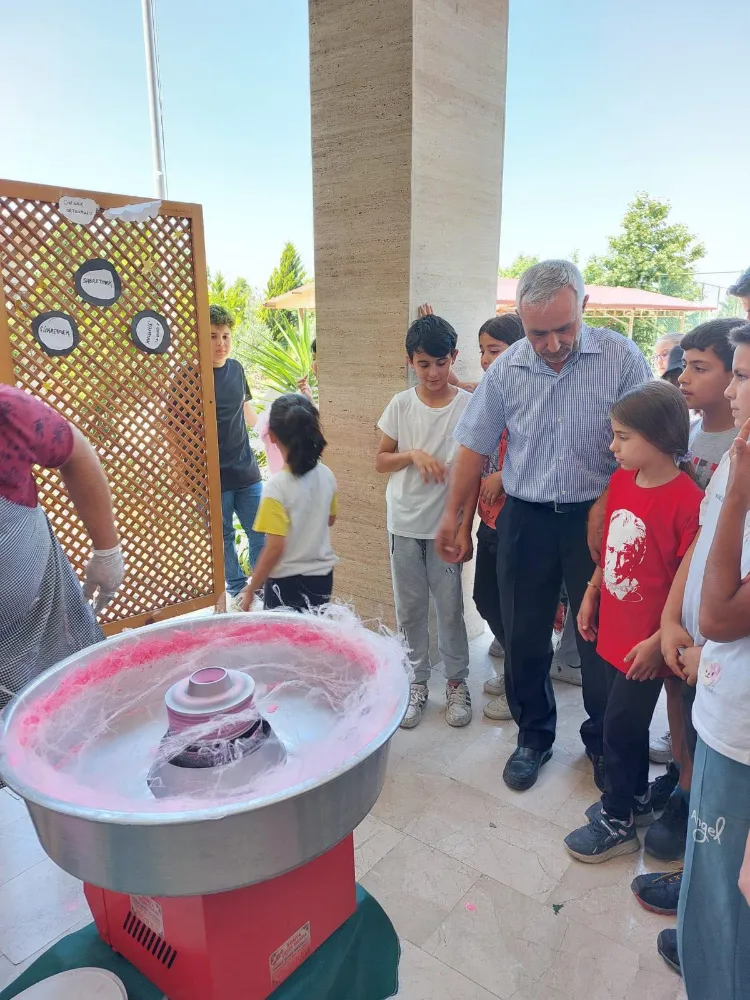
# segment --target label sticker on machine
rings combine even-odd
[[[132,913],[150,929],[163,938],[164,934],[163,912],[161,906],[152,898],[143,896],[131,895],[130,900],[131,909]]]
[[[276,986],[285,980],[311,954],[311,944],[310,923],[308,922],[297,931],[270,956],[269,963],[272,984]]]

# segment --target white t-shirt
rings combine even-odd
[[[330,542],[329,517],[337,513],[337,485],[334,475],[328,467],[319,462],[315,468],[301,477],[294,476],[287,468],[271,476],[265,485],[253,529],[259,532],[285,536],[286,541],[283,556],[271,573],[271,578],[284,578],[296,575],[325,576],[331,571],[338,561]]]
[[[386,408],[377,426],[385,434],[398,442],[398,453],[417,449],[426,452],[449,467],[459,446],[453,436],[453,430],[471,397],[468,392],[458,388],[454,399],[446,406],[438,408],[429,407],[419,399],[416,388],[411,388],[395,395]],[[411,465],[390,475],[386,491],[387,509],[387,528],[391,534],[414,538],[427,539],[435,538],[443,509],[449,483],[425,483],[415,465]]]
[[[720,643],[707,640],[703,646],[693,713],[693,722],[696,730],[706,744],[720,754],[744,764],[750,764],[750,620],[747,637],[732,642]],[[702,529],[692,559],[683,602],[683,624],[698,645],[704,642],[698,628],[698,618],[701,591],[706,564],[725,496],[729,471],[729,455],[725,454],[711,480],[702,503],[700,518]],[[741,568],[743,577],[750,572],[750,513],[745,521]]]

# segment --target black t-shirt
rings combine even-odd
[[[244,417],[244,403],[252,398],[243,368],[238,361],[230,358],[221,367],[213,368],[216,404],[221,485],[222,491],[238,490],[260,481],[261,477],[258,465],[251,447]]]

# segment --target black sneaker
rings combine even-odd
[[[634,798],[632,806],[633,817],[636,827],[644,827],[648,826],[654,822],[656,818],[654,812],[650,795],[644,803]],[[602,811],[602,801],[599,800],[587,808],[585,814],[587,819],[591,820]]]
[[[582,862],[594,864],[603,862],[619,855],[637,852],[641,848],[633,819],[628,823],[617,820],[601,810],[585,826],[574,831],[563,840],[566,848],[571,855]]]
[[[651,794],[653,809],[657,812],[663,811],[668,801],[679,781],[679,765],[672,760],[667,767],[666,773],[658,777],[651,785]]]
[[[646,910],[665,916],[673,916],[677,914],[678,901],[683,871],[679,870],[674,872],[644,874],[637,877],[631,882],[631,888],[637,900]]]
[[[605,789],[605,774],[604,759],[603,755],[596,755],[586,749],[586,754],[592,764],[594,781],[600,792],[604,793]]]
[[[661,860],[678,861],[684,857],[686,843],[688,822],[688,804],[686,798],[677,790],[668,800],[662,815],[650,828],[647,833],[644,842],[645,850],[654,857]]]
[[[670,967],[681,976],[681,969],[677,941],[677,930],[670,928],[661,931],[658,936],[657,941],[657,949],[659,954]]]

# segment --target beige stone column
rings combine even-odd
[[[353,601],[361,616],[394,622],[385,521],[385,477],[374,472],[378,417],[393,394],[409,386],[403,339],[419,303],[429,301],[459,332],[459,375],[478,378],[477,330],[495,312],[503,152],[508,0],[310,0],[310,35],[316,301],[321,412],[329,445],[325,458],[338,477],[341,513],[335,531],[335,547],[342,560],[336,575],[336,595]]]

